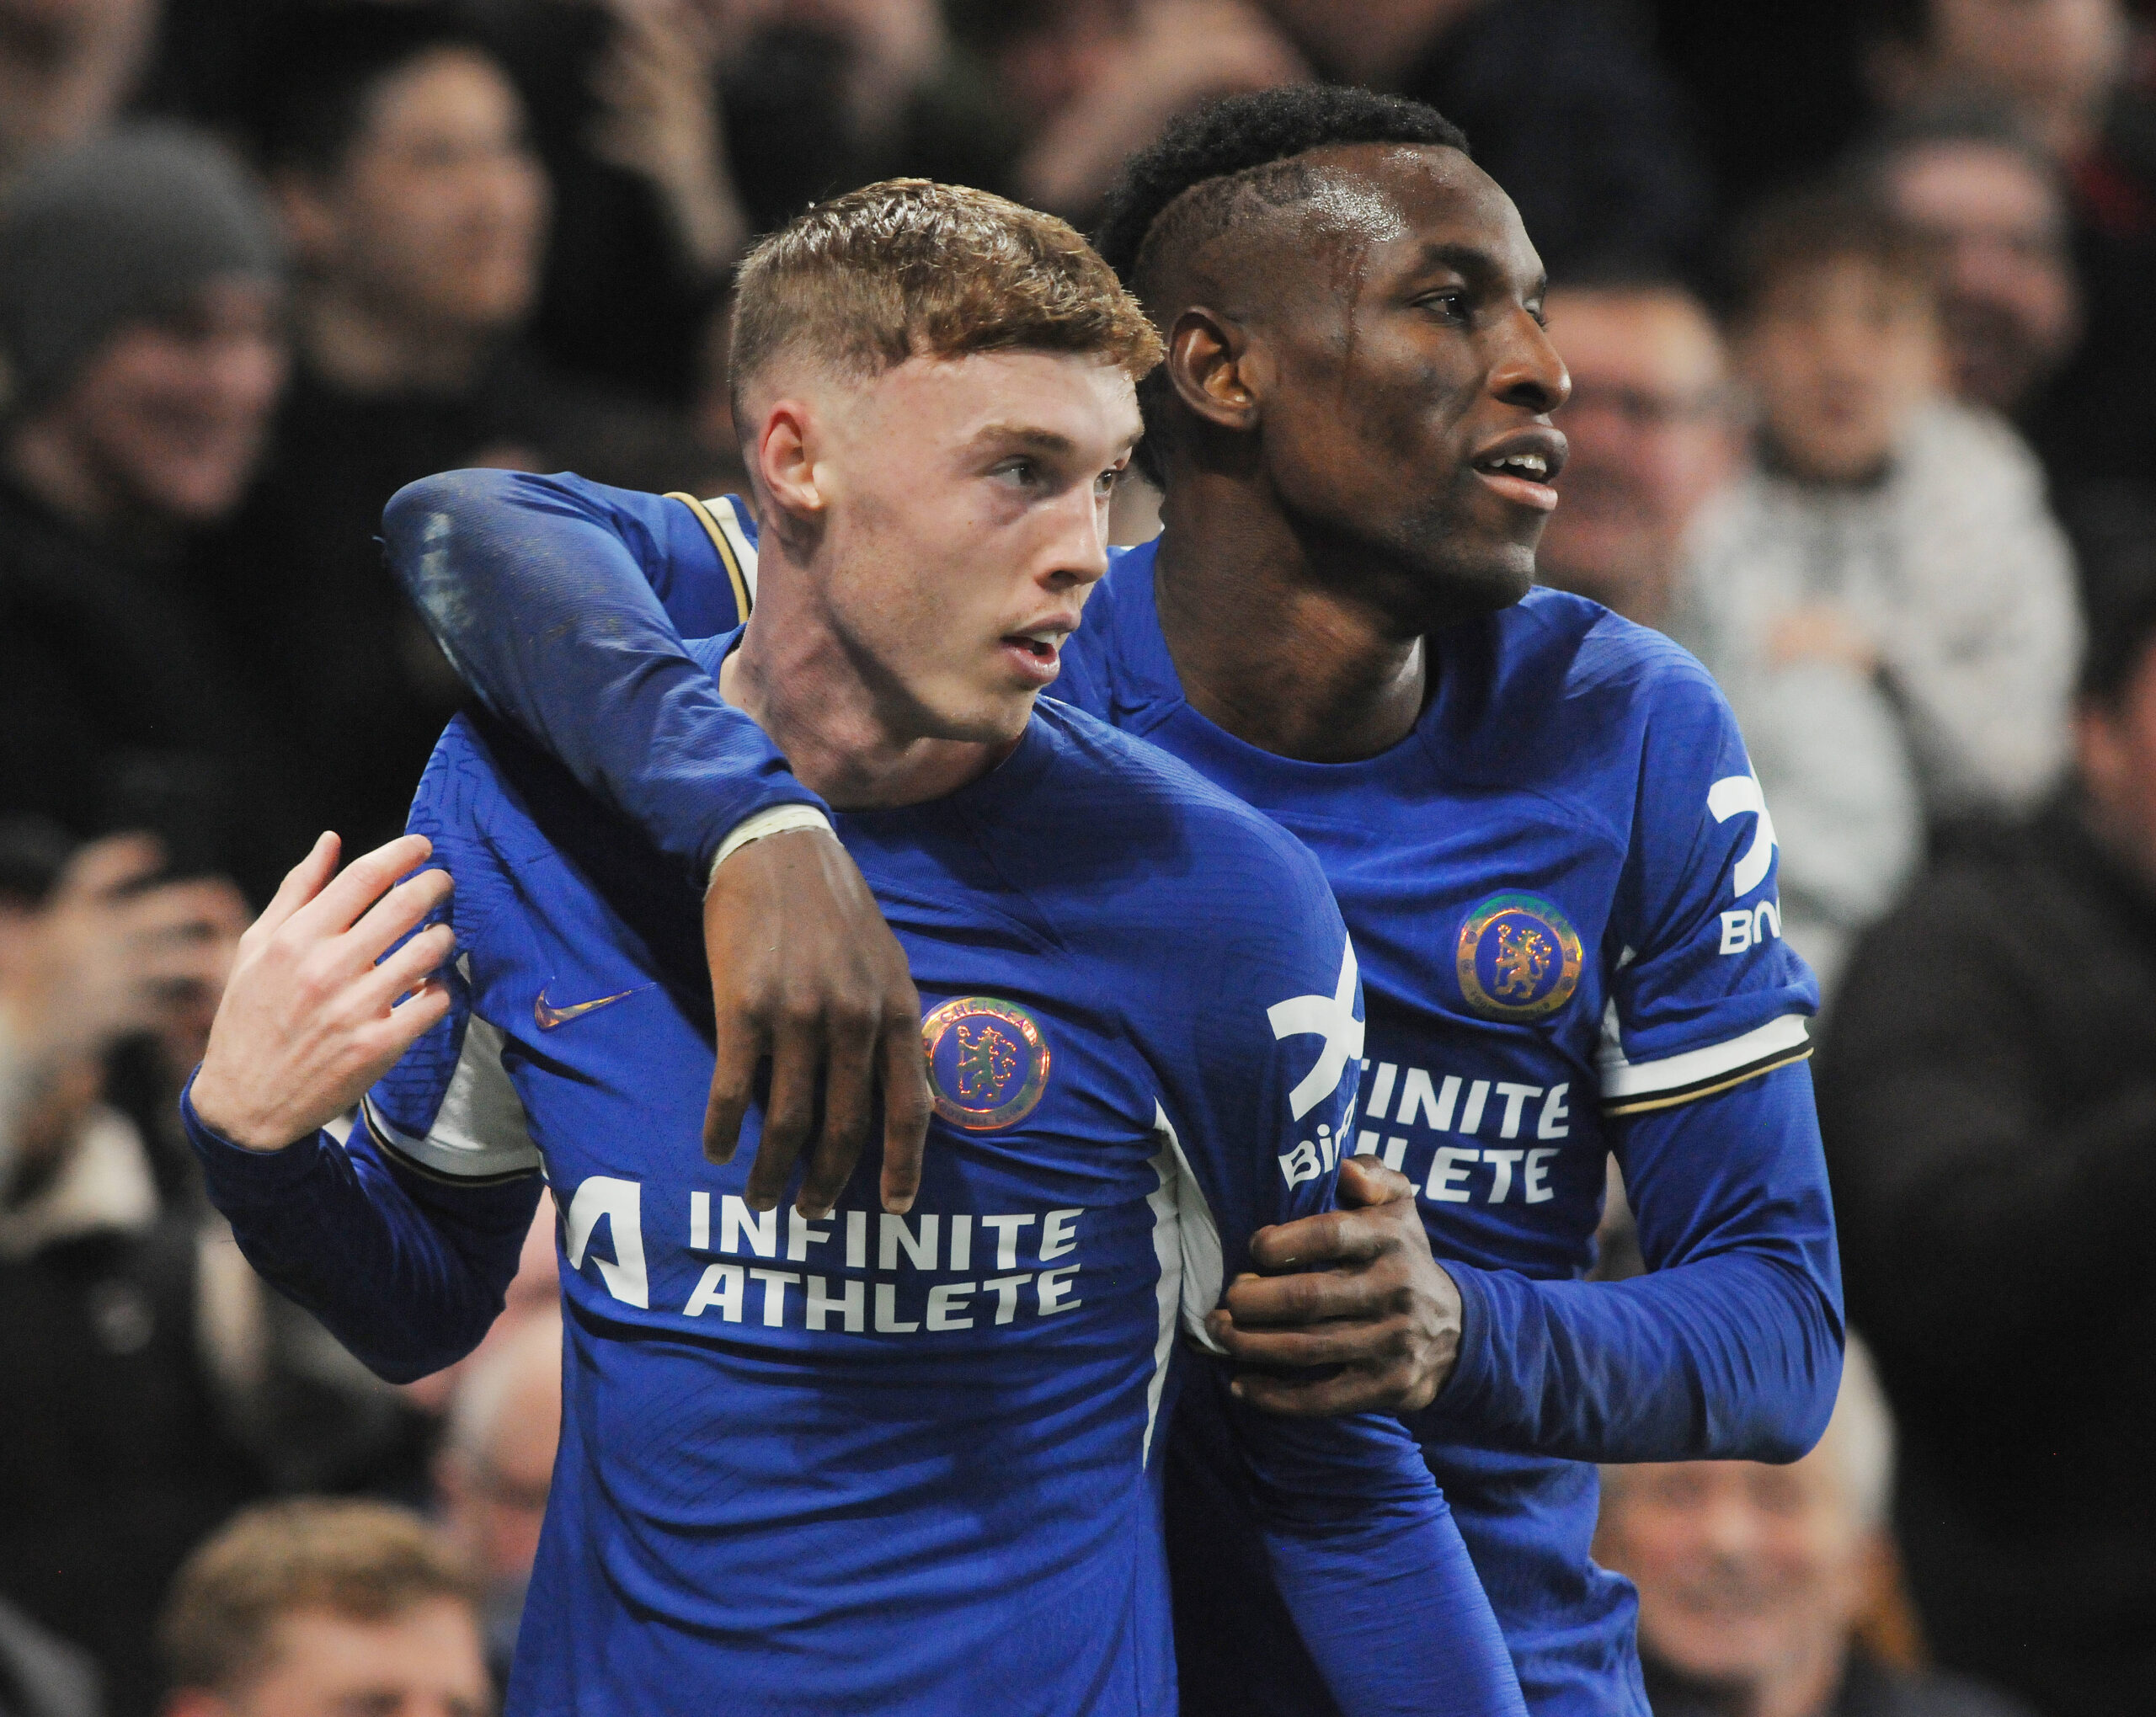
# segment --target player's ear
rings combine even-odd
[[[821,515],[828,501],[817,480],[815,423],[811,406],[796,397],[780,399],[766,409],[751,453],[756,473],[775,507],[792,519],[803,520]]]
[[[1182,406],[1203,420],[1225,430],[1248,432],[1257,426],[1261,392],[1254,349],[1247,331],[1233,318],[1199,305],[1183,310],[1170,331],[1165,370],[1170,385]]]

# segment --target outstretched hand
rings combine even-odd
[[[834,835],[816,829],[769,835],[740,848],[721,865],[705,899],[704,924],[717,1024],[717,1057],[704,1133],[706,1157],[721,1164],[734,1157],[760,1062],[771,1063],[762,1135],[744,1195],[752,1208],[775,1207],[805,1149],[808,1164],[795,1205],[806,1216],[827,1213],[845,1187],[869,1133],[879,1084],[884,1104],[881,1201],[894,1213],[909,1210],[918,1187],[930,1107],[918,998],[904,953],[852,860]]]
[[[1299,1417],[1363,1411],[1409,1412],[1430,1405],[1457,1361],[1462,1325],[1459,1290],[1432,1255],[1410,1180],[1369,1157],[1353,1157],[1341,1165],[1338,1189],[1341,1208],[1258,1231],[1251,1254],[1259,1272],[1240,1275],[1208,1320],[1209,1333],[1241,1366],[1232,1388],[1239,1397],[1268,1411]]]
[[[256,1151],[277,1150],[300,1140],[346,1111],[449,1009],[449,991],[435,973],[454,948],[454,931],[438,924],[395,946],[451,894],[452,880],[445,871],[430,870],[396,880],[425,861],[432,849],[424,836],[403,835],[338,871],[339,837],[325,833],[244,935],[191,1090],[195,1112],[205,1125],[227,1140]]]

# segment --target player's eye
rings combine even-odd
[[[1112,496],[1123,473],[1122,467],[1114,467],[1102,472],[1096,477],[1095,487],[1097,493],[1103,497]]]
[[[1417,301],[1419,306],[1434,310],[1449,321],[1465,323],[1470,317],[1471,307],[1468,294],[1462,289],[1447,289],[1425,296]]]
[[[1025,457],[1014,457],[999,463],[990,473],[991,477],[1014,488],[1027,488],[1036,485],[1041,479],[1041,471],[1034,460]]]

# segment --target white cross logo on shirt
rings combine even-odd
[[[1325,1044],[1315,1066],[1289,1092],[1293,1117],[1298,1120],[1337,1090],[1348,1061],[1359,1060],[1364,1040],[1364,1021],[1354,1016],[1358,969],[1350,938],[1345,944],[1338,981],[1332,996],[1307,994],[1273,1005],[1267,1013],[1276,1041],[1302,1035],[1321,1035]]]

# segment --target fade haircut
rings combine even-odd
[[[745,386],[782,351],[798,352],[842,375],[868,380],[913,358],[954,359],[980,353],[1028,350],[1097,357],[1123,367],[1135,382],[1160,362],[1161,339],[1113,271],[1068,223],[987,192],[917,179],[894,179],[867,186],[814,205],[753,248],[739,269],[729,366],[732,410],[746,440],[743,405]]]
[[[1321,191],[1326,176],[1298,157],[1331,147],[1389,143],[1470,150],[1461,129],[1427,104],[1355,87],[1289,86],[1221,99],[1173,123],[1160,138],[1129,158],[1108,196],[1096,243],[1102,255],[1150,310],[1161,311],[1155,298],[1165,259],[1189,253],[1253,216],[1304,201]],[[1167,396],[1164,376],[1156,374],[1139,389],[1149,440],[1140,444],[1136,460],[1147,476],[1159,482],[1161,417]]]
[[[481,1593],[477,1576],[436,1531],[408,1511],[375,1502],[302,1499],[245,1511],[195,1551],[176,1577],[158,1629],[173,1687],[232,1693],[270,1664],[276,1624],[288,1615],[312,1610],[370,1624],[394,1619],[428,1600],[447,1598],[472,1608],[476,1620]]]

